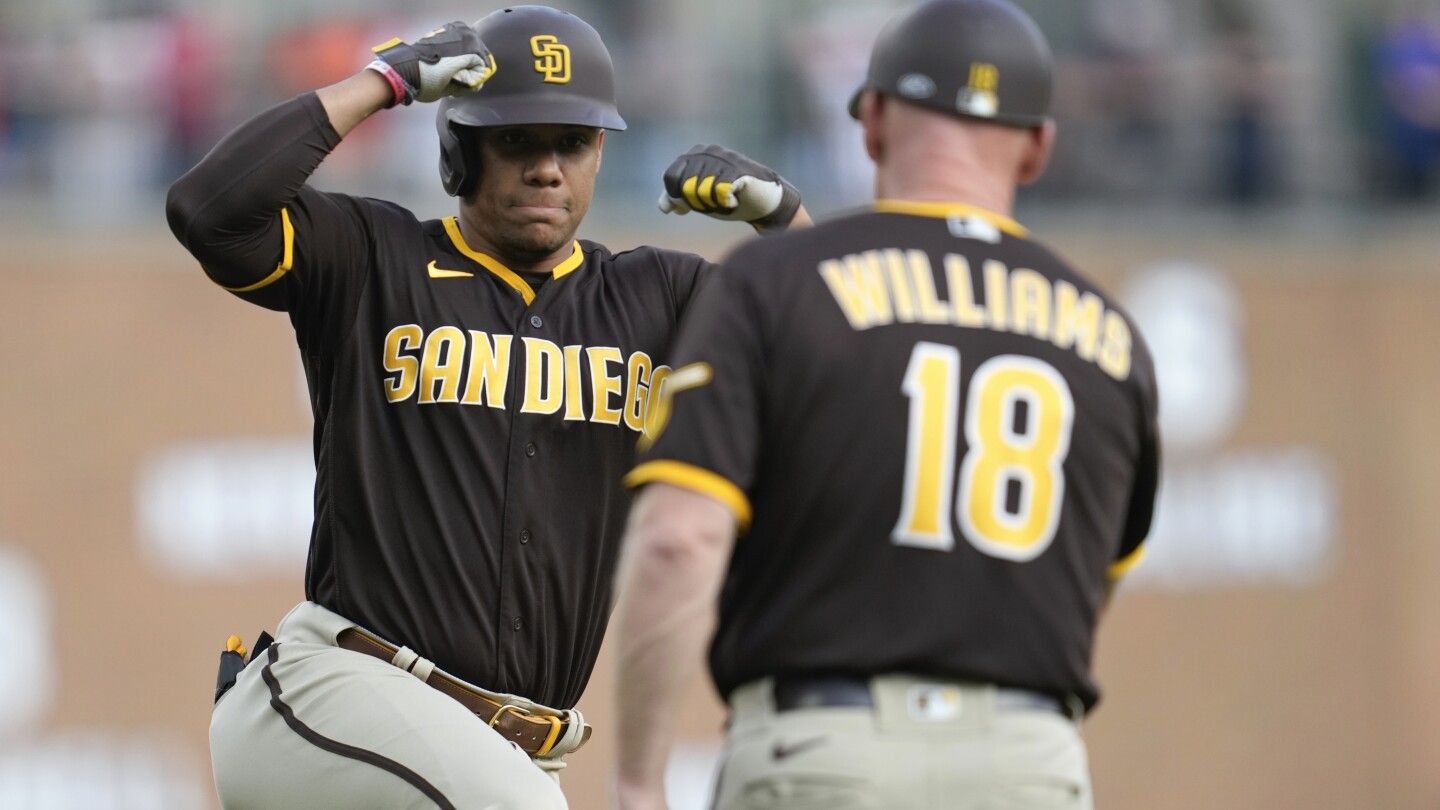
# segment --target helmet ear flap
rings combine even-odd
[[[478,183],[480,172],[480,158],[477,138],[463,132],[445,116],[445,111],[441,109],[437,128],[440,144],[439,168],[443,186],[448,195],[463,197],[469,194]]]
[[[465,168],[459,140],[447,125],[440,132],[440,147],[439,168],[443,186],[446,192],[452,196],[457,196],[464,181]]]

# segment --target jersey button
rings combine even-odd
[[[531,534],[530,530],[526,529],[522,529],[519,534],[519,539],[521,544],[527,544],[531,538]]]
[[[527,457],[534,457],[537,452],[537,446],[533,443],[527,443],[525,449],[525,453]]]
[[[539,315],[532,315],[530,319],[530,323],[532,327],[538,329],[543,326],[543,318]]]
[[[520,631],[522,623],[520,617],[513,617],[511,625],[513,631]]]

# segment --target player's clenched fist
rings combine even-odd
[[[495,58],[472,27],[457,20],[447,24],[413,43],[406,43],[396,38],[374,47],[376,58],[368,67],[385,77],[394,91],[394,103],[410,105],[413,101],[429,102],[479,89],[493,74],[497,68]]]
[[[802,203],[798,190],[770,168],[734,151],[715,145],[697,145],[673,162],[663,175],[665,191],[658,204],[663,213],[684,214],[692,210],[723,220],[748,222],[762,228],[789,225]]]

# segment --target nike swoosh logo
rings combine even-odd
[[[473,277],[475,273],[464,271],[438,268],[434,259],[427,265],[427,270],[430,278],[458,278]]]
[[[825,743],[829,739],[825,736],[821,736],[786,745],[780,742],[775,743],[772,750],[772,756],[774,760],[779,761],[813,748]]]

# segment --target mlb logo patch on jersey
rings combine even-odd
[[[947,218],[947,225],[950,232],[954,237],[973,239],[992,244],[998,244],[1001,240],[1001,231],[995,224],[979,216],[953,215]]]
[[[907,695],[907,706],[910,719],[927,722],[938,722],[952,720],[961,714],[961,690],[956,686],[919,685],[911,687]]]

